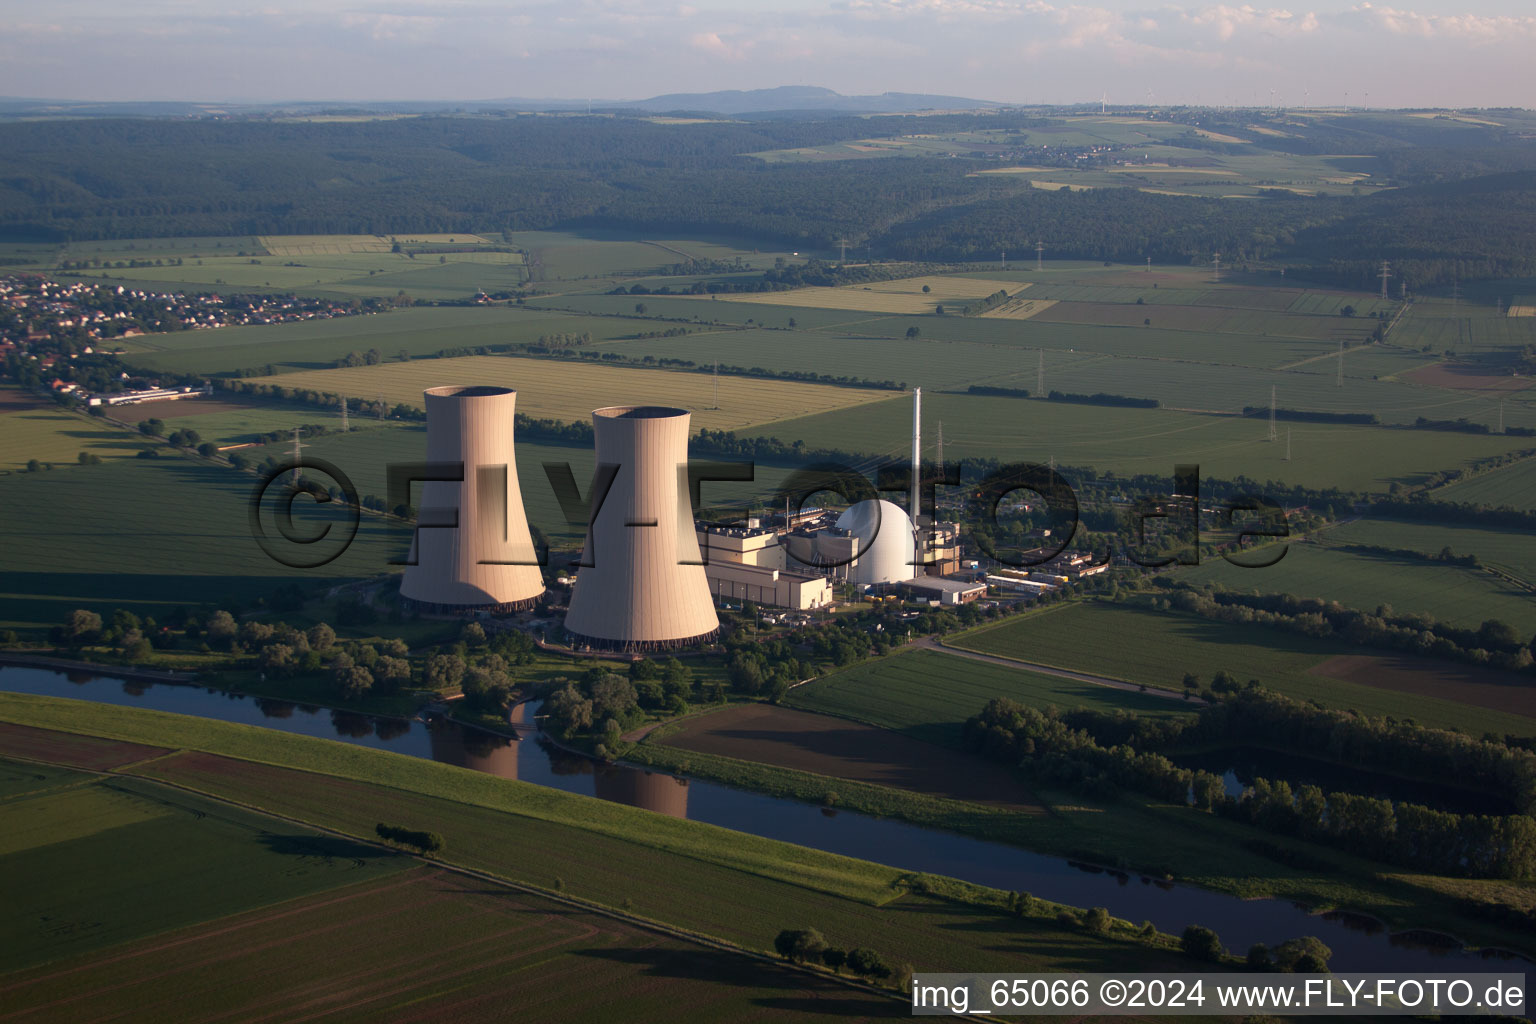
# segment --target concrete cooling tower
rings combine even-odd
[[[905,511],[892,502],[881,500],[865,500],[852,505],[838,519],[837,528],[848,531],[858,540],[856,561],[850,568],[848,577],[851,582],[861,585],[890,583],[908,580],[918,575],[919,570],[915,563],[915,539],[912,523]]]
[[[690,416],[686,410],[661,407],[610,407],[593,412],[598,482],[594,484],[588,534],[564,625],[582,643],[631,653],[675,649],[712,638],[719,628],[697,542],[688,492],[686,463]],[[605,466],[613,476],[604,493]]]
[[[545,590],[522,500],[513,449],[515,390],[486,386],[445,386],[424,391],[427,420],[427,461],[463,464],[462,482],[428,481],[421,485],[420,522],[457,522],[457,526],[419,525],[413,541],[411,556],[401,582],[401,596],[439,611],[510,611],[531,606]]]

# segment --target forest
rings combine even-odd
[[[1398,186],[1363,195],[1305,196],[1269,190],[1263,200],[1240,202],[1109,187],[1077,191],[1036,188],[1016,175],[976,174],[981,155],[769,164],[748,154],[883,135],[1038,127],[1050,120],[1021,113],[882,118],[840,117],[665,125],[634,117],[443,116],[351,123],[137,119],[19,122],[0,125],[0,240],[15,242],[202,235],[469,232],[596,228],[685,236],[742,236],[804,248],[825,247],[846,235],[876,258],[937,261],[973,260],[1047,239],[1054,258],[1176,262],[1205,259],[1218,250],[1233,262],[1279,259],[1306,276],[1352,285],[1369,284],[1381,258],[1393,258],[1397,281],[1417,289],[1456,280],[1536,274],[1536,241],[1523,227],[1536,212],[1536,142],[1513,132],[1448,130],[1361,117],[1315,124],[1299,137],[1279,140],[1232,125],[1250,153],[1283,142],[1290,150],[1366,154],[1376,180]],[[1189,148],[1192,159],[1222,146],[1191,132],[1164,143]],[[1025,147],[1015,156],[1062,158]]]
[[[998,697],[964,724],[964,741],[971,750],[989,758],[1017,764],[1041,780],[1102,797],[1126,790],[1216,813],[1286,836],[1298,836],[1376,860],[1453,876],[1522,879],[1536,874],[1536,826],[1526,814],[1463,814],[1397,801],[1261,778],[1238,798],[1223,795],[1221,780],[1210,772],[1178,768],[1163,751],[1199,741],[1268,745],[1296,755],[1317,754],[1365,770],[1387,768],[1415,777],[1453,778],[1470,790],[1500,794],[1520,813],[1529,808],[1536,769],[1536,756],[1521,750],[1444,731],[1312,707],[1252,685],[1240,689],[1230,680],[1197,717],[1151,720],[1123,713],[1041,710]]]

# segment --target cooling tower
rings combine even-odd
[[[513,449],[515,390],[485,386],[445,386],[424,391],[427,420],[427,460],[434,463],[463,463],[462,482],[427,481],[421,485],[420,520],[401,585],[402,596],[440,611],[492,610],[509,611],[530,606],[545,591],[521,497]],[[457,526],[425,525],[432,522],[453,523]]]
[[[849,581],[860,585],[898,582],[912,579],[920,572],[915,564],[915,538],[910,518],[900,507],[889,501],[866,500],[854,504],[841,515],[837,523],[838,528],[850,531],[858,540],[858,558],[849,571]]]
[[[610,407],[593,412],[598,479],[594,486],[587,539],[565,622],[568,631],[592,646],[635,652],[673,649],[711,638],[719,628],[693,525],[686,470],[690,414],[685,410],[660,407]],[[605,472],[613,474],[605,493],[602,486]]]

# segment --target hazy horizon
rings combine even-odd
[[[491,4],[483,0],[362,0],[358,3],[275,1],[255,12],[229,13],[160,0],[129,10],[97,0],[66,0],[14,16],[0,47],[0,95],[74,102],[484,102],[507,98],[628,101],[672,93],[816,85],[847,95],[933,93],[1024,105],[1096,102],[1145,105],[1427,107],[1536,106],[1536,80],[1527,67],[1536,19],[1514,0],[1481,0],[1469,11],[1448,0],[1414,0],[1411,8],[1371,2],[1302,7],[1117,1],[1077,4],[1032,0],[850,0],[819,6],[793,2],[765,12],[739,0],[651,7],[627,0]]]

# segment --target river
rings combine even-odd
[[[0,666],[0,690],[63,697],[187,714],[313,736],[447,762],[564,791],[616,801],[907,870],[939,874],[1082,907],[1104,906],[1115,916],[1138,922],[1149,919],[1161,930],[1177,934],[1189,923],[1215,928],[1227,947],[1240,953],[1257,941],[1273,946],[1289,938],[1314,934],[1334,950],[1334,971],[1418,971],[1523,969],[1527,960],[1495,952],[1474,954],[1427,936],[1390,935],[1372,920],[1349,914],[1314,915],[1285,900],[1243,900],[1217,892],[1082,865],[1010,846],[846,811],[838,811],[623,765],[605,765],[555,748],[528,723],[517,723],[521,739],[511,740],[443,721],[432,723],[381,718],[262,698],[250,698],[188,685],[162,684],[34,667]]]

